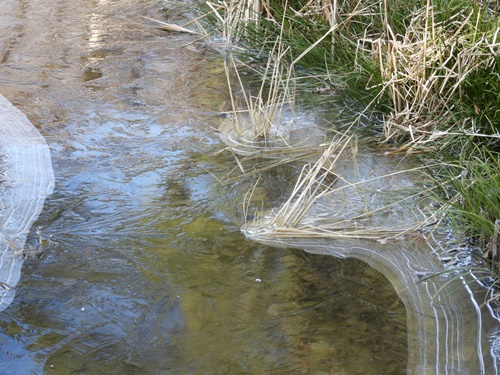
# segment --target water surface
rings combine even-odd
[[[0,314],[0,373],[94,374],[101,373],[132,374],[185,373],[250,374],[406,374],[407,346],[404,306],[383,276],[359,261],[309,255],[297,250],[278,249],[249,242],[240,232],[242,199],[252,182],[243,182],[222,186],[216,183],[219,172],[235,164],[229,155],[214,154],[223,148],[215,130],[221,121],[218,112],[229,99],[221,56],[198,46],[184,47],[195,40],[194,36],[163,33],[141,16],[179,21],[183,19],[183,7],[155,1],[109,0],[61,1],[3,0],[0,18],[0,91],[25,113],[50,143],[57,183],[38,222],[48,247],[43,254],[27,258],[13,304]],[[289,192],[296,168],[286,166],[263,175],[264,186],[271,186],[260,195],[265,205],[278,205]]]

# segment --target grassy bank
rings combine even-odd
[[[500,104],[499,23],[498,14],[487,6],[473,1],[403,0],[331,0],[327,1],[294,1],[287,3],[252,2],[251,9],[246,7],[250,4],[235,0],[225,7],[212,3],[212,8],[217,10],[223,35],[233,42],[239,42],[251,47],[271,50],[278,36],[290,50],[290,61],[308,70],[323,73],[324,80],[348,92],[366,105],[365,109],[384,113],[383,140],[395,140],[406,143],[408,147],[435,146],[436,141],[463,134],[479,138],[496,148],[500,143]]]
[[[492,1],[446,0],[370,0],[252,1],[233,0],[227,3],[208,2],[208,9],[221,35],[233,44],[241,44],[261,55],[273,50],[277,38],[287,47],[286,56],[291,67],[313,77],[318,84],[342,91],[362,105],[365,114],[374,115],[373,133],[379,135],[380,142],[389,144],[397,151],[425,153],[425,160],[440,161],[443,167],[433,172],[442,189],[439,198],[451,221],[472,238],[477,239],[491,258],[497,244],[495,221],[500,218],[500,40],[500,18],[497,3]]]

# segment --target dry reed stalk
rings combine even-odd
[[[263,13],[269,18],[271,17],[270,6],[269,1],[253,0],[231,0],[228,2],[213,2],[207,1],[206,3],[210,8],[219,21],[222,36],[226,41],[227,43],[238,42],[240,38],[246,36],[245,26],[250,23],[258,24]]]
[[[484,254],[485,258],[487,258],[491,259],[493,263],[493,267],[498,267],[498,263],[500,260],[500,242],[499,238],[500,228],[500,219],[496,219],[494,223],[494,233],[487,247],[488,249],[486,253]]]
[[[168,23],[158,20],[143,16],[143,18],[144,18],[157,23],[161,25],[162,26],[158,28],[165,31],[176,32],[186,33],[195,34],[200,34],[200,32],[197,32],[175,24]]]

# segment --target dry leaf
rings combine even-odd
[[[387,236],[383,236],[376,240],[379,244],[384,245],[388,243],[388,238]]]

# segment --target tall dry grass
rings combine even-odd
[[[368,110],[375,110],[384,113],[382,140],[403,142],[402,150],[450,146],[447,142],[462,134],[500,146],[500,65],[499,17],[487,4],[465,0],[451,2],[439,0],[320,0],[258,3],[234,0],[229,3],[208,3],[216,11],[224,35],[238,35],[237,41],[256,46],[272,46],[272,41],[279,36],[289,48],[292,66],[299,64],[308,68],[321,69],[337,83],[348,89],[352,95],[362,98]]]

